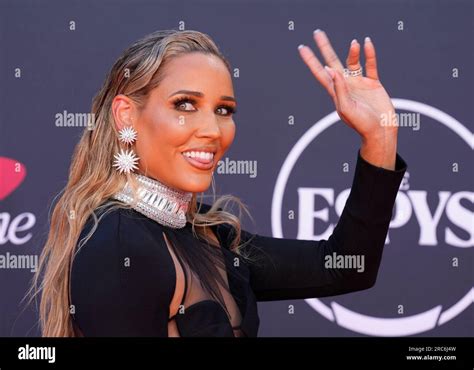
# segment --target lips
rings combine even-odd
[[[194,167],[203,170],[207,170],[212,168],[214,164],[214,152],[209,151],[189,150],[191,151],[186,151],[182,153],[183,156],[188,163]]]

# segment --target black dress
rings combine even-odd
[[[93,235],[78,252],[73,262],[71,273],[71,303],[75,309],[71,313],[75,328],[85,336],[150,336],[167,337],[169,320],[174,320],[180,336],[257,336],[259,324],[257,301],[287,300],[331,296],[367,289],[375,284],[394,203],[399,186],[407,167],[405,161],[397,154],[395,170],[388,170],[374,166],[363,159],[359,150],[351,191],[342,214],[331,236],[326,240],[313,241],[275,238],[241,232],[242,241],[253,239],[244,249],[257,259],[259,263],[249,263],[229,248],[233,230],[226,224],[212,227],[221,245],[225,263],[229,294],[226,298],[233,321],[229,317],[223,307],[203,290],[198,277],[193,275],[172,252],[164,235],[177,237],[191,248],[199,248],[200,242],[193,236],[190,222],[182,229],[168,228],[131,209],[115,209],[103,217]],[[363,272],[352,269],[329,269],[325,267],[325,255],[364,255],[365,267]],[[170,309],[175,293],[179,265],[186,277],[185,292],[180,300],[184,313],[171,314]],[[89,230],[91,224],[88,220],[81,235],[81,239]],[[202,203],[202,213],[210,207]]]

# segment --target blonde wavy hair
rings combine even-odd
[[[111,196],[121,190],[128,179],[133,186],[134,178],[130,175],[121,174],[112,168],[113,157],[121,148],[116,127],[111,109],[112,101],[116,95],[123,94],[132,99],[140,109],[145,105],[150,92],[159,85],[163,77],[163,65],[174,57],[188,53],[199,52],[214,55],[222,59],[231,74],[231,68],[229,63],[209,36],[197,31],[160,30],[148,35],[133,44],[117,59],[92,103],[92,111],[95,121],[92,129],[86,128],[73,153],[67,185],[57,196],[50,219],[50,227],[48,237],[41,254],[38,269],[33,278],[32,284],[28,293],[31,297],[30,302],[36,297],[40,295],[39,320],[42,336],[53,337],[67,337],[76,336],[70,312],[70,275],[76,247],[78,243],[82,245],[88,240],[96,229],[100,220],[109,210],[120,207],[129,208],[125,204],[110,200]],[[214,183],[213,179],[213,205],[207,213],[200,213],[197,207],[197,194],[193,194],[192,200],[186,216],[193,226],[193,232],[214,246],[216,241],[210,236],[209,226],[227,223],[236,231],[230,243],[230,249],[239,254],[242,246],[240,236],[242,211],[251,216],[246,206],[237,198],[231,195],[224,195],[216,199]],[[83,240],[78,240],[87,221],[91,216],[95,222],[91,230]],[[238,204],[237,216],[227,210],[231,204]],[[97,210],[106,210],[99,218],[95,215]]]

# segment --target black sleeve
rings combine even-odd
[[[158,248],[159,241],[150,239],[150,232],[143,228],[137,220],[127,217],[123,210],[117,209],[104,216],[100,221],[96,231],[83,247],[78,252],[73,262],[71,273],[71,298],[73,322],[85,336],[147,336],[168,337],[167,327],[170,303],[174,292],[175,282],[175,275],[170,257],[164,248]],[[91,225],[90,220],[81,235],[85,236]]]
[[[395,169],[393,171],[372,165],[361,157],[359,149],[351,191],[342,214],[331,236],[326,240],[317,241],[275,238],[251,234],[245,231],[241,232],[243,241],[253,238],[244,249],[257,261],[249,264],[251,285],[258,301],[299,299],[337,295],[370,288],[375,284],[395,200],[402,179],[407,167],[405,162],[397,152]],[[355,268],[326,268],[326,256],[334,256],[333,252],[338,256],[364,256],[364,268],[362,272]]]

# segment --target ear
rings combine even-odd
[[[133,124],[133,119],[135,111],[135,105],[133,101],[128,97],[124,95],[120,94],[120,95],[115,96],[112,102],[112,112],[117,130],[120,130],[125,127]]]

